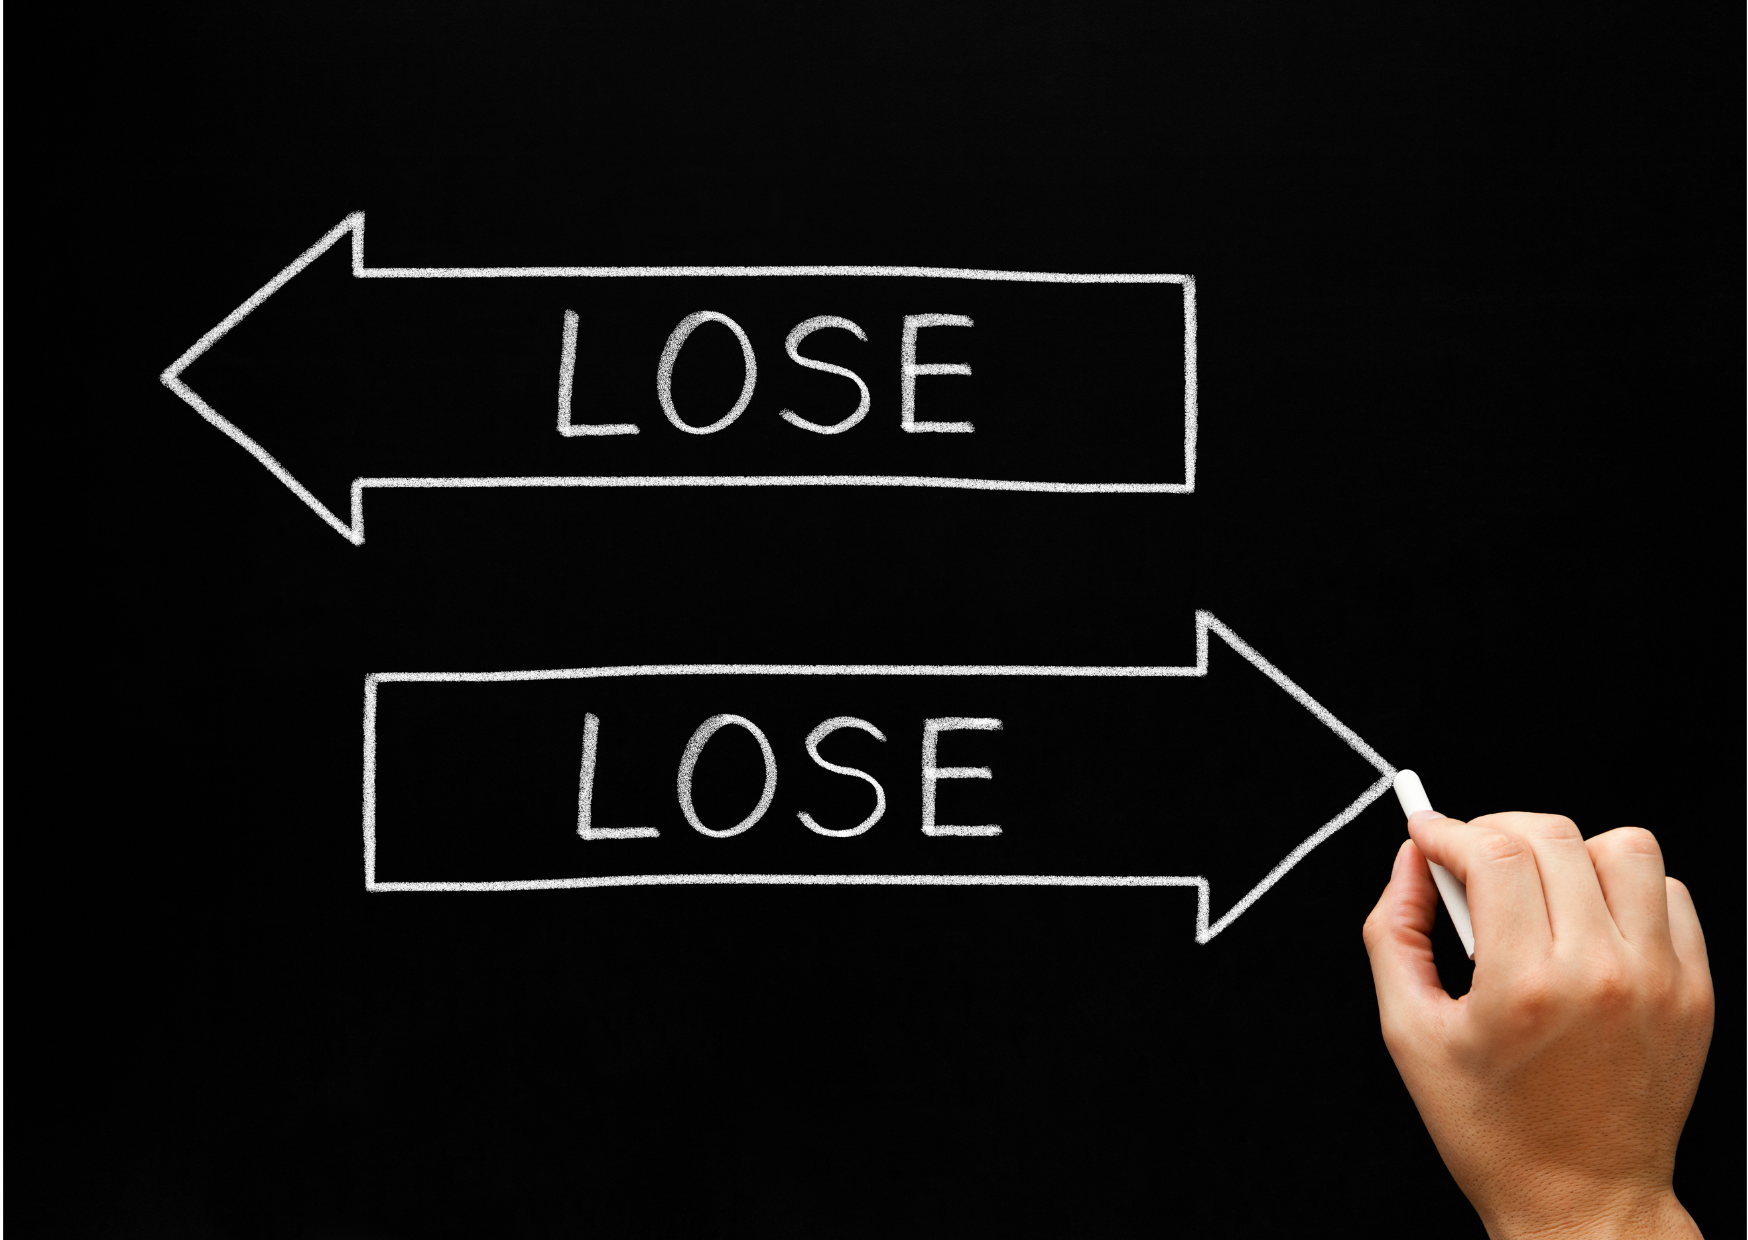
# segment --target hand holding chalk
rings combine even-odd
[[[1385,1042],[1441,1154],[1494,1240],[1552,1235],[1696,1237],[1699,1233],[1671,1187],[1676,1146],[1700,1078],[1712,1030],[1714,1000],[1703,934],[1687,888],[1664,875],[1661,851],[1650,832],[1626,827],[1584,840],[1570,819],[1545,814],[1499,813],[1465,823],[1424,812],[1424,791],[1410,771],[1396,781],[1412,837],[1398,849],[1391,881],[1364,925]],[[1430,934],[1441,895],[1476,963],[1471,990],[1458,1000],[1445,993],[1434,961]]]
[[[1442,866],[1430,863],[1432,876],[1469,958],[1474,960],[1475,942],[1466,890],[1463,885]],[[1411,770],[1402,770],[1395,776],[1394,787],[1404,815],[1410,819],[1418,812],[1434,813],[1420,778]]]

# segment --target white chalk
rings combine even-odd
[[[1465,886],[1443,867],[1429,861],[1431,873],[1448,912],[1470,959],[1474,959],[1475,942]],[[1395,776],[1394,787],[1405,816],[1411,817],[1414,813],[1433,809],[1419,777],[1413,770],[1400,770]]]
[[[1397,772],[1380,754],[1258,651],[1207,610],[1195,612],[1195,663],[1178,665],[708,664],[653,664],[491,671],[373,672],[364,676],[363,727],[362,849],[364,886],[368,892],[498,892],[661,885],[743,884],[957,886],[1185,887],[1198,890],[1195,943],[1207,944],[1230,926],[1317,848],[1388,792]],[[1217,920],[1211,917],[1211,888],[1207,877],[1183,875],[943,874],[652,873],[558,878],[466,880],[449,879],[381,880],[377,877],[379,822],[378,775],[378,695],[384,685],[403,683],[495,683],[643,679],[675,676],[940,677],[1093,678],[1208,678],[1216,638],[1297,702],[1377,771],[1379,777],[1335,816],[1302,840]],[[768,786],[774,790],[776,762],[772,755],[766,763]],[[597,767],[587,766],[590,793]]]
[[[161,381],[204,419],[252,455],[330,527],[355,546],[364,545],[364,489],[652,487],[897,487],[1061,494],[1193,494],[1196,490],[1199,405],[1197,289],[1194,277],[1186,274],[1038,272],[915,266],[421,267],[367,267],[364,262],[364,213],[354,211],[208,332],[159,375]],[[927,279],[1085,285],[1179,285],[1182,299],[1183,425],[1181,482],[1056,481],[900,474],[812,474],[768,475],[730,474],[466,477],[362,477],[351,482],[350,522],[331,510],[260,444],[218,412],[182,380],[183,372],[255,309],[342,240],[350,237],[353,278],[359,279],[658,278],[827,277]],[[672,406],[671,365],[686,337],[703,319],[671,337],[658,374],[658,397],[674,426],[690,434],[708,435],[727,426],[743,411],[755,381],[756,363],[743,331],[724,316],[704,316],[735,330],[747,368],[742,397],[726,416],[703,427],[683,423]],[[566,437],[641,433],[636,423],[573,423],[568,400],[574,387],[576,343],[567,317],[560,369],[559,433]],[[947,371],[923,367],[917,374],[966,373],[949,362]],[[970,423],[941,423],[942,427],[970,429]],[[932,429],[919,424],[905,429]]]

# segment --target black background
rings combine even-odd
[[[46,85],[14,106],[12,128],[42,160],[13,190],[46,224],[11,239],[56,273],[46,321],[12,301],[55,369],[11,455],[13,553],[51,566],[13,595],[13,774],[11,951],[12,1216],[58,1234],[217,1236],[1119,1234],[1265,1235],[1284,1230],[1479,1236],[1382,1047],[1358,926],[1386,879],[1401,816],[1382,802],[1332,838],[1220,938],[1198,948],[1183,891],[642,889],[489,895],[365,895],[359,870],[359,697],[365,672],[662,661],[1191,662],[1193,608],[1211,609],[1395,763],[1419,768],[1444,811],[1559,810],[1593,833],[1628,822],[1654,829],[1709,928],[1719,1007],[1713,1054],[1683,1143],[1676,1187],[1708,1235],[1742,1226],[1742,813],[1741,14],[1672,6],[1167,4],[1128,11],[886,4],[858,10],[319,4],[162,9],[11,49]],[[1194,497],[825,492],[373,493],[368,544],[354,549],[156,381],[183,349],[352,209],[369,212],[371,265],[879,263],[1196,274],[1201,310],[1201,464]],[[23,697],[19,675],[40,667],[54,688]],[[310,417],[352,417],[344,389]]]

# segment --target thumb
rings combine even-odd
[[[1420,1023],[1434,1006],[1456,1002],[1443,990],[1434,960],[1430,935],[1439,899],[1426,861],[1413,840],[1404,840],[1396,855],[1391,880],[1365,924],[1364,939],[1371,963],[1383,1023],[1386,1030]]]

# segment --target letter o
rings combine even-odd
[[[740,326],[726,315],[713,311],[699,311],[684,317],[670,335],[663,349],[658,367],[657,384],[658,399],[667,418],[675,427],[689,434],[702,435],[714,433],[733,423],[749,405],[757,379],[757,363],[750,340]],[[682,420],[673,401],[672,388],[673,369],[681,349],[694,330],[707,321],[718,322],[728,327],[738,340],[743,355],[744,371],[743,387],[737,401],[727,413],[716,421],[701,427],[691,425]]]
[[[699,726],[687,743],[678,771],[677,791],[680,808],[688,823],[701,834],[715,838],[733,837],[749,829],[761,819],[773,800],[777,778],[776,760],[772,749],[764,733],[751,720],[738,715],[725,713],[712,716]],[[705,746],[715,733],[727,725],[737,725],[747,730],[755,738],[762,752],[765,770],[764,786],[761,798],[751,814],[731,828],[716,830],[706,827],[698,817],[692,800],[692,782],[696,764]]]

